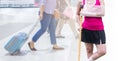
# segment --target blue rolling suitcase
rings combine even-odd
[[[28,39],[28,35],[27,34],[23,32],[24,33],[20,32],[22,33],[19,33],[13,36],[8,42],[5,46],[4,48],[12,55],[13,55],[18,52],[20,51],[20,49],[27,40]]]
[[[7,43],[4,47],[6,51],[7,50],[11,55],[15,55],[18,51],[19,52],[21,48],[27,40],[29,36],[37,24],[39,20],[37,20],[31,29],[28,34],[24,32],[21,32],[13,36]]]

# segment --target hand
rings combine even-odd
[[[54,11],[54,18],[59,19],[60,18],[60,14],[58,10],[56,8]]]
[[[79,29],[77,30],[81,31],[82,27],[82,16],[78,15],[76,16],[77,22],[79,25]]]
[[[39,17],[39,19],[43,19],[43,14],[40,14]]]

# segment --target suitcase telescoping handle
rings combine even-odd
[[[38,18],[37,19],[37,20],[33,25],[29,32],[28,33],[28,37],[30,35],[37,25],[40,21],[42,19]]]

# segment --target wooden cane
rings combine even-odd
[[[80,56],[81,52],[80,54],[81,50],[81,30],[82,26],[81,28],[82,24],[82,20],[83,18],[84,17],[80,16],[80,21],[79,19],[80,23],[80,26],[79,33],[78,46],[78,61],[80,61]]]

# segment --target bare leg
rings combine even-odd
[[[98,44],[100,45],[96,45],[97,51],[98,52],[93,53],[91,57],[88,58],[95,60],[106,54],[106,45],[104,44]]]
[[[61,19],[58,21],[58,23],[56,29],[56,36],[57,36],[61,35],[61,31],[64,25],[65,20]]]
[[[78,33],[75,26],[75,22],[71,19],[70,19],[68,20],[67,20],[70,27],[75,37],[78,38],[78,36],[79,38]]]
[[[85,43],[87,54],[87,56],[88,58],[92,56],[93,52],[93,44],[89,43]]]

